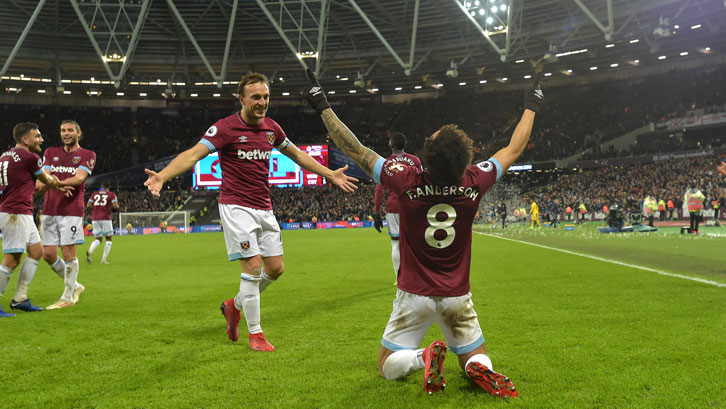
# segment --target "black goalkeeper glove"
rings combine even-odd
[[[374,224],[374,228],[380,233],[382,230],[383,225],[382,222],[381,216],[379,213],[375,213],[373,214]]]
[[[330,108],[330,105],[326,98],[325,93],[312,70],[308,68],[306,72],[308,84],[301,92],[318,114],[322,114],[325,109]]]
[[[525,92],[524,105],[524,109],[528,109],[533,111],[536,113],[540,110],[544,101],[544,97],[539,83],[542,76],[542,72],[537,72],[535,79],[531,87]]]

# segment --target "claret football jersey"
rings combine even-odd
[[[79,169],[84,171],[91,175],[96,163],[96,156],[95,152],[83,148],[79,148],[70,152],[66,152],[64,147],[53,147],[45,149],[44,156],[43,168],[62,181],[75,176]],[[78,216],[82,217],[84,214],[84,203],[85,181],[74,188],[70,197],[66,197],[64,192],[54,189],[48,189],[45,195],[42,215]]]
[[[469,278],[471,255],[472,223],[483,194],[491,188],[503,171],[500,163],[494,158],[468,167],[464,175],[457,184],[444,186],[435,184],[427,171],[400,161],[386,160],[380,158],[374,169],[374,179],[398,196],[400,221],[400,263],[398,279],[398,286],[401,290],[415,294],[431,296],[461,296],[470,291]]]
[[[291,144],[281,127],[273,120],[269,118],[263,118],[258,125],[247,124],[238,112],[218,121],[208,129],[200,142],[206,146],[212,152],[218,152],[222,175],[222,183],[220,189],[219,203],[238,205],[263,210],[272,210],[269,186],[269,161],[273,147],[279,150],[285,149]]]
[[[414,155],[406,153],[398,153],[390,155],[386,160],[394,162],[401,162],[411,166],[421,168],[421,163],[418,157]],[[397,195],[396,195],[389,191],[386,200],[386,213],[399,213],[399,210],[397,200]],[[380,203],[379,200],[382,200],[384,187],[380,184],[376,186],[375,196],[376,194],[376,203]]]
[[[112,220],[112,214],[113,203],[117,203],[117,198],[114,192],[103,190],[98,190],[90,195],[88,202],[92,207],[92,221],[103,220]]]
[[[12,214],[24,214],[29,215],[33,213],[33,195],[35,184],[35,179],[42,171],[42,161],[38,155],[21,148],[16,147],[8,150],[0,155],[0,190],[2,193],[0,196],[0,212]]]

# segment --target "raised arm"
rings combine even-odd
[[[176,156],[167,166],[157,173],[149,169],[145,169],[145,173],[150,176],[144,184],[154,196],[159,196],[164,183],[173,178],[185,172],[190,169],[201,159],[207,156],[210,152],[208,147],[198,142],[196,145]]]
[[[493,157],[498,160],[505,172],[522,154],[529,140],[534,121],[535,112],[526,108],[520,120],[511,137],[509,144],[494,154]]]
[[[383,158],[370,149],[362,145],[357,138],[337,116],[332,110],[325,96],[325,93],[312,70],[307,69],[307,73],[309,84],[303,92],[303,96],[309,101],[312,106],[320,115],[332,139],[340,149],[369,175],[373,176],[374,167],[377,161]]]
[[[502,167],[504,172],[520,157],[528,143],[532,129],[536,112],[540,109],[544,99],[539,83],[542,74],[540,65],[532,86],[526,91],[525,95],[524,112],[518,124],[513,133],[509,143],[506,147],[498,151],[493,157],[498,160]]]
[[[321,116],[326,127],[331,137],[339,148],[368,174],[372,176],[375,164],[379,159],[383,159],[379,154],[361,144],[357,138],[337,116],[330,107],[322,112]]]

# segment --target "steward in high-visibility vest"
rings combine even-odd
[[[565,212],[567,216],[567,220],[569,221],[571,220],[571,216],[573,211],[572,207],[568,205],[565,209]]]
[[[702,212],[704,207],[703,204],[705,197],[699,189],[695,188],[689,188],[684,195],[684,201],[686,204],[690,217],[690,221],[691,233],[698,233],[698,226],[700,222]]]
[[[669,199],[667,202],[667,208],[669,213],[668,218],[670,220],[674,219],[673,218],[673,213],[675,209],[675,204],[672,199]]]
[[[530,229],[533,229],[535,223],[539,224],[538,225],[538,229],[541,229],[542,225],[539,219],[539,208],[535,201],[534,200],[530,198],[531,206],[529,213],[531,216],[531,224]]]
[[[666,212],[666,202],[662,199],[661,198],[658,202],[659,219],[661,220],[665,220]]]
[[[648,195],[644,198],[643,204],[644,212],[648,219],[648,224],[650,227],[654,227],[654,214],[657,209],[657,205],[656,200],[652,197]]]
[[[587,213],[587,209],[584,203],[580,203],[580,204],[578,207],[580,215],[580,221],[583,222],[584,222],[585,214]]]

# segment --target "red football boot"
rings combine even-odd
[[[430,394],[443,390],[446,385],[443,373],[443,364],[447,349],[447,348],[444,342],[440,340],[436,340],[429,345],[423,352],[423,359],[425,364],[423,381],[424,391]]]
[[[263,332],[253,334],[249,334],[249,338],[250,348],[256,351],[274,351],[275,349],[266,339]]]
[[[229,338],[233,341],[237,341],[239,337],[239,333],[238,324],[240,320],[240,311],[236,309],[233,298],[223,302],[220,307],[222,314],[225,318],[227,322],[226,329]]]
[[[475,381],[480,387],[493,396],[503,398],[508,396],[511,397],[517,397],[518,393],[516,388],[509,378],[502,374],[500,374],[491,370],[486,366],[478,362],[471,362],[466,368],[467,375]]]

